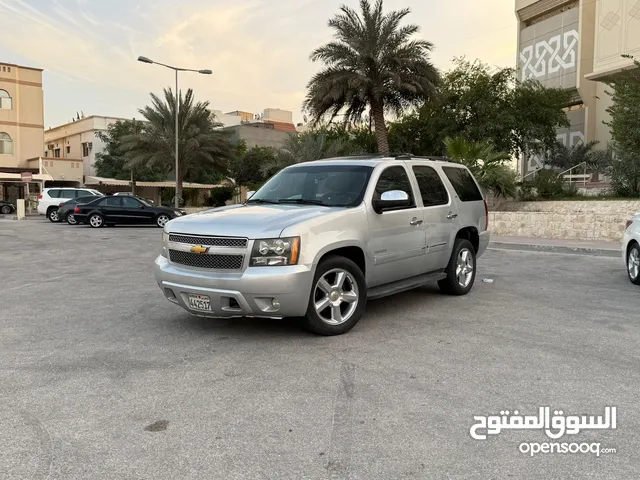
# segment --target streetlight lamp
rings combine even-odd
[[[138,61],[149,64],[156,64],[171,69],[175,71],[175,82],[176,80],[175,93],[176,97],[175,104],[175,164],[176,186],[176,192],[174,202],[175,207],[179,208],[178,186],[179,182],[179,123],[178,119],[179,115],[179,102],[178,79],[178,72],[183,71],[195,72],[206,75],[211,75],[212,71],[208,69],[189,69],[176,67],[157,62],[143,56],[139,56]]]

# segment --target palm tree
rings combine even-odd
[[[448,157],[454,161],[466,165],[484,189],[492,192],[498,197],[514,197],[516,193],[516,173],[505,164],[512,158],[508,153],[495,151],[494,146],[489,142],[469,142],[462,137],[452,138],[448,137],[444,140]]]
[[[384,115],[387,110],[400,116],[406,108],[420,105],[434,94],[440,76],[428,57],[433,47],[430,42],[411,38],[420,28],[415,25],[400,26],[401,21],[411,12],[408,8],[383,14],[383,0],[377,0],[373,7],[369,0],[360,0],[361,14],[346,6],[342,6],[339,13],[327,22],[334,31],[335,40],[315,50],[310,57],[312,61],[322,61],[326,66],[310,80],[304,106],[312,115],[316,123],[329,112],[332,120],[344,110],[344,123],[359,123],[367,107],[374,122],[379,153],[389,154],[387,130]]]
[[[587,143],[580,142],[572,146],[567,146],[562,143],[558,142],[555,149],[551,153],[549,157],[548,162],[551,166],[559,168],[563,170],[568,169],[586,162],[587,169],[597,170],[600,162],[599,158],[600,156],[594,148],[598,145],[599,141],[592,141]]]
[[[129,164],[134,167],[141,165],[162,168],[166,174],[174,172],[178,181],[176,196],[182,199],[182,185],[184,180],[193,179],[204,172],[213,173],[226,173],[227,163],[232,156],[232,150],[227,133],[215,128],[221,125],[215,122],[215,116],[208,108],[209,102],[195,102],[192,89],[188,89],[185,96],[179,95],[178,140],[179,153],[178,162],[178,172],[175,172],[175,113],[176,99],[171,89],[167,87],[164,91],[164,101],[154,94],[151,94],[151,106],[147,106],[139,111],[146,121],[141,133],[127,137],[124,142]]]

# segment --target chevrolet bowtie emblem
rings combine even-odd
[[[200,254],[204,254],[208,252],[210,247],[206,247],[199,245],[191,247],[190,252],[193,253]]]

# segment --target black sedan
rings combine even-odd
[[[0,200],[0,213],[3,214],[10,214],[16,211],[16,209],[15,205],[9,202],[2,200]]]
[[[59,204],[58,211],[58,217],[61,222],[66,222],[71,225],[75,225],[79,223],[75,218],[74,212],[76,205],[88,203],[94,201],[97,197],[94,195],[90,196],[78,197]]]
[[[85,204],[77,204],[74,210],[74,218],[77,222],[88,223],[91,227],[98,228],[105,225],[126,224],[154,224],[162,228],[170,220],[187,213],[178,209],[154,206],[141,199],[130,196],[107,196]]]

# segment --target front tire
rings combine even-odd
[[[301,321],[302,328],[310,332],[320,335],[328,336],[344,334],[350,330],[358,323],[365,309],[367,296],[365,277],[359,267],[352,261],[344,257],[334,256],[321,261],[315,272],[306,315]]]
[[[12,208],[7,205],[4,205],[1,210],[1,213],[7,215],[11,213],[12,212]]]
[[[158,227],[163,228],[170,219],[168,215],[164,214],[161,214],[157,217],[156,222]]]
[[[67,215],[67,223],[70,225],[77,225],[78,223],[78,222],[75,218],[75,217],[73,213],[71,213]]]
[[[50,208],[47,213],[47,216],[49,220],[53,223],[58,223],[60,220],[59,214],[58,212],[58,208]]]
[[[632,283],[636,285],[640,285],[640,247],[636,242],[628,249],[627,262],[627,270],[629,278]]]
[[[104,220],[102,216],[100,214],[94,213],[89,217],[88,222],[91,227],[95,228],[99,228],[103,226],[104,226]]]
[[[475,249],[469,240],[458,238],[455,242],[451,258],[448,265],[445,270],[447,277],[439,281],[438,284],[442,293],[453,295],[466,295],[472,288],[475,280],[476,272],[476,254]]]

